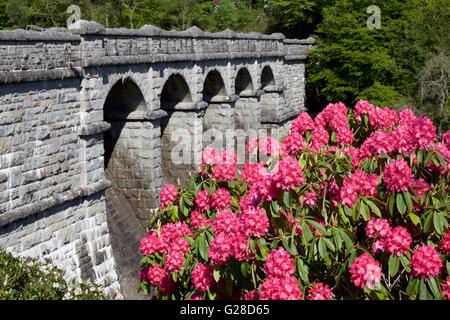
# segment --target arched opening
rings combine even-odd
[[[261,113],[261,127],[267,129],[277,125],[283,121],[287,117],[286,113],[288,110],[285,106],[285,102],[282,89],[279,86],[275,81],[274,75],[272,70],[270,66],[265,66],[262,71],[260,80],[261,84],[262,93],[260,97]]]
[[[163,184],[168,183],[176,183],[178,179],[183,182],[188,176],[188,171],[192,168],[191,155],[193,132],[189,126],[195,126],[195,121],[196,117],[191,112],[193,105],[190,89],[183,76],[177,74],[173,74],[168,78],[163,87],[161,94],[161,107],[169,115],[161,122],[161,157],[162,179]]]
[[[249,72],[246,68],[241,68],[237,74],[235,82],[235,91],[238,96],[242,93],[252,93],[253,91],[253,87],[252,80],[251,76]]]
[[[203,84],[203,100],[208,103],[208,106],[203,117],[203,133],[202,137],[203,143],[203,147],[210,146],[218,150],[222,149],[230,146],[224,146],[226,131],[229,129],[234,130],[234,104],[226,94],[225,84],[221,75],[216,69],[208,73]]]
[[[238,72],[235,81],[235,93],[240,96],[236,102],[235,114],[236,112],[236,129],[241,129],[245,130],[252,129],[258,129],[260,125],[260,109],[259,98],[256,94],[254,90],[251,76],[247,68],[241,68]]]
[[[114,257],[117,263],[117,269],[123,295],[129,299],[138,299],[142,298],[134,289],[139,285],[135,275],[139,273],[139,254],[138,250],[140,238],[145,234],[145,226],[148,220],[148,213],[152,206],[149,200],[150,193],[149,189],[147,175],[149,165],[142,161],[145,154],[143,146],[143,138],[147,129],[144,125],[141,114],[146,110],[146,104],[142,93],[138,86],[130,79],[123,79],[114,84],[105,100],[103,112],[104,120],[111,124],[111,129],[104,133],[104,146],[105,150],[104,159],[106,177],[112,182],[112,187],[106,190],[107,221],[110,232]]]
[[[225,85],[221,75],[220,74],[217,70],[214,70],[209,72],[204,82],[203,91],[203,100],[207,102],[210,102],[214,97],[219,96],[225,96],[226,94]]]
[[[263,89],[268,86],[273,86],[275,85],[275,81],[274,76],[272,70],[269,66],[265,66],[262,71],[261,76],[261,88]]]
[[[165,83],[161,95],[161,109],[170,109],[175,108],[178,104],[183,103],[192,103],[192,99],[190,91],[188,86],[185,80],[182,75],[177,74],[173,74],[175,75],[171,75]]]

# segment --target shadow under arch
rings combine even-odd
[[[192,120],[193,108],[192,96],[188,85],[184,77],[179,74],[172,74],[166,81],[161,92],[160,103],[162,109],[167,112],[167,116],[161,121],[161,154],[162,184],[169,183],[176,184],[179,178],[183,183],[188,176],[188,172],[192,167],[193,163],[192,154],[192,134],[187,127]],[[175,150],[179,150],[174,159],[171,152]]]
[[[268,86],[274,86],[275,84],[275,79],[272,70],[270,66],[265,66],[262,71],[261,74],[261,88],[263,89]]]
[[[111,244],[117,268],[117,272],[122,293],[126,299],[144,299],[143,295],[136,292],[136,288],[139,284],[136,276],[139,272],[140,257],[138,248],[140,240],[145,234],[145,227],[148,217],[146,207],[149,203],[143,197],[147,191],[144,185],[145,172],[139,162],[141,153],[143,149],[138,138],[144,131],[142,117],[146,109],[146,103],[143,95],[136,83],[129,78],[125,78],[118,81],[112,86],[104,102],[103,111],[104,121],[111,123],[111,129],[104,133],[104,168],[107,179],[111,181],[112,185],[105,193],[107,210],[107,221],[111,238]]]
[[[250,74],[247,68],[241,68],[238,72],[235,81],[235,91],[237,95],[245,94],[249,95],[254,93],[254,89],[252,79]]]

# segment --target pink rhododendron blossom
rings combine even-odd
[[[201,166],[205,167],[208,166],[213,166],[220,162],[220,156],[215,149],[209,147],[205,147],[201,154],[200,159],[201,157]]]
[[[308,293],[307,300],[331,300],[333,297],[332,289],[326,284],[320,283],[322,282],[319,282],[315,283],[314,287],[309,290]]]
[[[420,179],[411,181],[409,187],[418,195],[419,199],[421,199],[423,195],[427,192],[431,190],[430,186],[424,179],[420,178]]]
[[[209,265],[204,264],[200,263],[197,263],[197,264],[192,272],[192,280],[195,288],[196,288],[201,291],[206,291],[210,288],[213,283],[213,268]]]
[[[221,265],[227,262],[231,256],[233,252],[233,244],[229,236],[224,232],[223,232],[216,235],[216,236],[210,244],[208,256],[212,263],[216,265]]]
[[[449,229],[443,238],[440,242],[440,249],[444,254],[449,255],[450,255],[450,229]]]
[[[284,248],[280,247],[280,248],[272,250],[267,257],[264,265],[264,269],[268,277],[283,277],[289,275],[293,275],[295,271],[294,259],[292,257]]]
[[[446,278],[446,282],[440,284],[441,286],[441,290],[443,298],[444,297],[448,300],[450,300],[450,276],[447,276]]]
[[[413,126],[416,130],[412,130],[413,136],[413,143],[417,149],[428,149],[437,139],[436,129],[432,122],[429,118],[425,117],[418,117],[414,122]]]
[[[201,212],[209,211],[211,207],[211,197],[209,194],[208,190],[203,190],[199,192],[195,198],[195,203],[200,211]]]
[[[236,175],[237,165],[233,164],[229,164],[223,163],[215,167],[212,172],[213,177],[218,181],[221,182],[223,181],[234,180]]]
[[[297,187],[305,182],[304,176],[299,163],[295,158],[288,156],[280,161],[277,165],[277,168],[274,174],[274,181],[276,181],[276,186],[284,190],[293,190]]]
[[[164,278],[165,277],[167,276],[168,272],[162,267],[158,264],[154,266],[149,268],[148,267],[147,276],[147,277],[152,285],[157,286],[159,286]]]
[[[166,224],[162,227],[161,232],[160,238],[163,243],[167,245],[170,245],[174,243],[178,244],[180,239],[181,238],[185,236],[193,236],[193,234],[186,222],[182,221],[184,222],[168,223]]]
[[[238,261],[247,261],[252,259],[253,258],[253,254],[250,249],[247,236],[244,235],[240,233],[230,234],[230,240],[228,240],[232,242],[232,250],[231,255]]]
[[[306,194],[305,193],[304,202],[307,205],[312,206],[316,205],[318,200],[319,196],[314,190],[312,190]]]
[[[226,189],[222,188],[218,188],[214,194],[211,199],[212,201],[212,206],[217,210],[221,210],[226,208],[231,205],[232,201],[231,195],[230,194]]]
[[[299,154],[303,149],[303,137],[300,133],[294,132],[287,136],[282,142],[281,148],[283,156],[284,155],[288,155],[295,156]]]
[[[160,292],[165,295],[170,295],[174,290],[175,288],[175,284],[170,274],[167,274],[161,281],[159,287]]]
[[[211,225],[211,221],[201,213],[197,210],[195,210],[191,213],[190,220],[190,224],[193,229],[196,230],[209,227]]]
[[[407,191],[411,182],[413,178],[412,171],[407,162],[403,159],[398,159],[400,160],[395,160],[388,164],[385,169],[383,176],[383,180],[386,185],[388,191],[393,192]]]
[[[250,291],[244,294],[244,300],[258,300],[259,298],[258,292],[255,290],[251,290],[253,291]]]
[[[298,115],[298,116],[293,122],[291,126],[291,133],[298,133],[303,134],[310,130],[314,129],[314,122],[310,116],[307,112],[303,112]]]
[[[256,162],[258,163],[245,163],[241,171],[241,175],[243,180],[251,185],[254,184],[263,179],[264,176],[269,174],[266,167],[265,167],[264,163],[260,162]]]
[[[164,252],[166,246],[165,245],[160,239],[156,233],[156,232],[152,231],[140,241],[140,251],[143,256],[146,256],[152,254],[156,252],[160,253]]]
[[[229,233],[238,232],[239,228],[239,219],[235,213],[229,210],[223,210],[218,212],[213,221],[212,226],[213,229],[216,234],[221,233]]]
[[[281,150],[281,146],[278,140],[270,136],[268,136],[264,138],[259,140],[259,144],[258,144],[260,152],[264,155],[269,156],[273,156],[279,154]]]
[[[329,140],[329,134],[325,128],[320,126],[316,126],[318,127],[315,127],[311,138],[312,142],[311,147],[310,146],[311,151],[315,152],[319,150],[327,144]]]
[[[364,254],[356,258],[351,265],[349,270],[351,275],[351,280],[357,287],[362,288],[366,287],[370,289],[374,288],[379,284],[381,277],[382,271],[380,263],[373,258],[370,254],[364,252]]]
[[[392,254],[396,254],[394,255],[400,256],[404,254],[409,251],[412,240],[411,236],[405,227],[401,226],[398,226],[391,229],[388,234],[384,237],[383,241],[384,249],[387,253]]]
[[[300,300],[303,295],[299,288],[297,279],[293,276],[286,277],[269,277],[265,279],[260,288],[259,292],[259,296],[260,300]]]
[[[412,271],[411,272],[412,276],[416,277],[425,278],[435,277],[440,274],[443,267],[443,262],[437,250],[431,245],[421,245],[414,250],[412,257],[410,261]]]
[[[446,146],[446,147],[450,149],[450,130],[442,134],[442,141]]]
[[[243,213],[240,218],[240,225],[242,230],[246,236],[261,237],[265,236],[267,234],[270,224],[269,220],[266,213],[262,208],[257,207],[255,208],[247,208]]]
[[[387,219],[379,218],[372,218],[367,224],[365,229],[366,235],[370,238],[379,239],[383,238],[387,236],[391,230],[391,228],[388,220]]]
[[[165,184],[160,193],[160,208],[161,210],[165,209],[168,205],[173,205],[176,200],[178,196],[178,191],[176,187],[170,184]]]

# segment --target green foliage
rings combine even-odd
[[[17,258],[0,248],[0,300],[10,299],[15,300],[32,300],[36,299],[55,300],[65,299],[82,300],[102,300],[107,298],[101,291],[100,287],[95,286],[88,282],[77,282],[73,279],[65,281],[64,272],[48,263],[29,258]]]
[[[377,3],[381,10],[381,29],[367,29],[367,20],[370,15],[366,11],[367,7],[373,4],[370,0],[357,1],[343,0],[322,9],[323,20],[318,26],[316,33],[318,40],[318,49],[312,53],[308,69],[309,73],[308,82],[320,92],[320,101],[339,100],[352,105],[359,99],[367,99],[373,103],[380,105],[408,104],[433,117],[436,107],[434,103],[432,108],[424,109],[419,107],[422,103],[418,97],[419,89],[417,78],[427,59],[436,52],[450,47],[450,34],[444,30],[450,30],[450,3],[445,0],[381,1]]]

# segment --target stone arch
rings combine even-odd
[[[283,81],[280,79],[276,80],[273,69],[275,67],[268,64],[262,68],[260,79],[262,93],[260,97],[261,111],[261,122],[262,128],[271,128],[284,121],[287,110],[284,99],[284,94],[280,85]]]
[[[242,93],[253,93],[254,89],[252,78],[247,68],[241,68],[238,72],[235,81],[235,92],[238,96]]]
[[[107,221],[111,236],[111,241],[114,257],[117,262],[117,270],[122,291],[126,298],[137,299],[142,298],[135,290],[138,284],[136,277],[139,271],[139,254],[137,250],[140,239],[145,233],[145,226],[148,220],[149,212],[154,205],[153,193],[150,188],[152,177],[147,174],[152,171],[151,165],[146,160],[146,151],[143,145],[143,139],[151,129],[144,120],[147,107],[142,91],[134,81],[127,77],[114,83],[106,97],[103,108],[104,120],[111,124],[111,129],[104,132],[105,164],[105,174],[112,184],[111,188],[106,190]]]
[[[203,101],[207,103],[207,108],[204,114],[202,123],[203,131],[202,137],[203,143],[203,147],[210,146],[219,150],[232,147],[231,146],[223,144],[228,142],[226,138],[227,132],[235,129],[235,119],[234,108],[235,98],[227,96],[227,94],[224,79],[217,69],[212,69],[206,76],[203,85]]]
[[[203,86],[203,101],[210,102],[215,99],[213,98],[226,96],[226,89],[224,81],[222,76],[218,70],[214,69],[208,73],[204,81]]]
[[[195,126],[194,122],[196,118],[193,109],[193,102],[191,92],[185,79],[181,74],[174,73],[169,76],[165,82],[161,92],[160,101],[161,108],[168,114],[161,122],[161,157],[162,183],[176,183],[178,179],[183,180],[188,177],[188,172],[191,168],[192,150],[192,143],[193,133],[190,126]],[[178,154],[173,154],[174,150],[179,150]],[[179,147],[182,142],[183,146]]]
[[[275,84],[275,78],[272,69],[269,65],[265,65],[261,73],[261,88],[263,89],[268,86],[274,86]]]
[[[183,76],[179,74],[172,74],[166,81],[163,87],[161,94],[161,109],[173,109],[188,104],[192,104],[192,99],[191,92],[187,83]]]
[[[248,136],[253,136],[257,129],[259,129],[261,124],[260,117],[261,110],[259,97],[259,93],[255,89],[251,75],[247,67],[241,67],[236,75],[235,82],[235,92],[238,98],[235,104],[235,126],[236,130],[244,130],[235,134],[236,142],[236,146],[238,150],[245,150]],[[246,154],[243,152],[238,152],[238,154]]]

